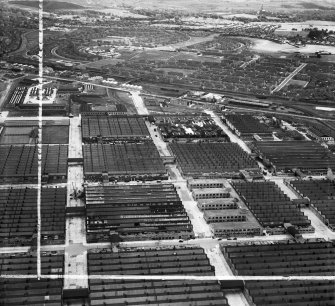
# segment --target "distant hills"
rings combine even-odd
[[[270,0],[205,0],[207,1],[201,0],[74,0],[58,1],[44,0],[44,9],[47,11],[85,9],[102,10],[108,7],[125,7],[123,6],[145,9],[156,9],[161,10],[168,9],[197,12],[204,12],[208,13],[213,12],[228,13],[234,10],[259,10],[262,3],[265,10],[322,10],[331,10],[335,9],[335,0],[282,0],[278,1]],[[9,3],[38,8],[38,1],[32,0],[17,0],[13,1],[9,1]]]
[[[284,9],[307,10],[311,10],[315,9],[324,10],[335,9],[335,0],[282,0],[278,1],[272,0],[207,0],[206,1],[202,0],[66,0],[69,2],[82,5],[94,7],[97,9],[106,6],[114,6],[119,7],[123,5],[136,8],[151,9],[168,9],[187,10],[201,12],[212,12],[219,11],[224,12],[236,9],[243,10],[258,10],[261,6],[263,4],[265,10],[280,10]]]
[[[43,3],[43,7],[45,11],[65,10],[69,10],[84,9],[85,7],[80,5],[69,2],[57,1],[44,1]],[[10,4],[20,5],[21,6],[25,6],[38,9],[39,5],[39,1],[32,0],[34,1],[14,0],[16,1],[9,1]]]

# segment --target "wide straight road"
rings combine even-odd
[[[149,111],[147,109],[141,96],[139,91],[130,91],[133,101],[134,104],[138,114],[141,115],[149,115]]]
[[[87,251],[84,245],[86,242],[86,221],[84,216],[78,216],[74,217],[66,217],[66,234],[65,257],[65,270],[64,274],[67,276],[80,275],[84,277],[78,279],[64,278],[64,288],[69,289],[84,288],[88,288],[87,269]],[[84,176],[83,171],[83,165],[79,163],[70,163],[68,167],[67,207],[76,207],[85,206],[84,200],[76,198],[75,193],[79,191],[83,191]],[[70,118],[69,137],[69,158],[82,158],[83,156],[82,152],[81,117],[76,117]]]
[[[291,79],[303,69],[307,64],[305,62],[298,67],[288,76],[274,89],[271,92],[271,94],[275,92],[280,91],[283,87],[287,85]]]
[[[250,148],[246,145],[244,141],[243,141],[229,129],[227,125],[224,124],[216,113],[212,111],[208,110],[204,111],[211,116],[214,121],[228,136],[231,142],[236,143],[247,153],[250,154],[251,152]]]

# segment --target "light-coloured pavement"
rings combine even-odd
[[[315,213],[312,209],[308,208],[301,208],[301,210],[308,218],[311,222],[312,226],[316,229],[314,233],[308,233],[301,235],[305,238],[323,238],[327,240],[331,240],[335,239],[335,232],[332,232],[321,220]]]
[[[250,61],[246,62],[239,67],[243,69],[244,69],[248,66],[257,61],[260,57],[257,53]]]
[[[295,131],[299,133],[304,136],[305,140],[311,141],[309,140],[311,140],[307,135],[305,132],[299,131],[293,126],[289,123],[285,121],[282,120],[283,125],[289,130],[291,131]]]
[[[271,92],[271,94],[275,92],[279,91],[290,82],[291,79],[297,74],[308,64],[305,63],[303,63],[298,67],[289,75],[274,89]]]
[[[178,181],[172,181],[172,182],[176,188],[178,194],[188,215],[193,226],[193,230],[196,237],[200,238],[205,237],[211,237],[212,235],[210,226],[206,222],[203,217],[203,214],[197,206],[197,202],[193,199],[192,195],[187,186],[187,181],[183,179],[178,169],[174,168]]]
[[[139,115],[148,115],[149,113],[147,109],[141,96],[139,91],[130,91],[136,109]]]
[[[230,268],[225,259],[220,249],[219,244],[218,244],[211,248],[206,248],[204,249],[209,259],[211,265],[215,267],[215,275],[218,276],[222,276],[233,275],[233,273]]]
[[[9,112],[7,111],[4,111],[0,112],[0,123],[4,123],[6,120],[8,116]]]
[[[322,221],[315,212],[310,208],[307,207],[299,209],[307,216],[310,221],[311,219],[311,225],[314,227],[315,231],[314,233],[309,233],[303,234],[301,235],[305,238],[323,238],[327,240],[331,239],[335,239],[335,233],[330,230]],[[281,190],[292,200],[301,198],[300,195],[284,183],[285,178],[275,178],[273,177],[269,179],[273,181],[274,181]]]
[[[83,277],[72,279],[74,278],[64,278],[64,289],[88,288],[88,283],[87,270],[85,271],[84,272],[83,267],[87,267],[87,251],[85,251],[79,254],[72,254],[68,252],[65,253],[65,261],[64,274],[65,276],[78,275],[82,276]]]
[[[235,292],[229,292],[225,293],[225,295],[228,301],[228,304],[231,306],[249,306],[249,304],[244,295],[242,292],[237,291]]]
[[[149,122],[146,122],[146,124],[150,133],[152,139],[161,157],[162,156],[171,156],[171,154],[168,148],[166,143],[164,141],[158,127],[154,124],[150,124]]]
[[[69,131],[69,158],[82,158],[82,145],[81,138],[82,140],[81,129],[81,117],[79,114],[79,117],[75,117],[68,119],[70,120]]]
[[[65,275],[78,275],[87,276],[87,262],[86,249],[83,244],[86,244],[86,221],[84,216],[80,217],[67,217],[66,222],[65,265]],[[79,199],[76,195],[78,192],[83,191],[84,176],[83,171],[83,164],[68,164],[68,186],[67,207],[73,207],[84,206],[85,204],[82,199]],[[81,125],[81,117],[74,117],[70,119],[69,138],[69,149],[68,158],[82,158]],[[68,289],[83,288],[88,288],[88,279],[85,277],[80,279],[64,278],[64,288]]]
[[[284,183],[285,179],[283,178],[274,178],[272,177],[268,180],[274,181],[277,186],[292,200],[295,199],[299,199],[300,197],[299,195]]]
[[[179,239],[171,240],[159,240],[133,241],[121,242],[119,246],[125,248],[129,248],[156,247],[183,246],[196,246],[204,248],[205,250],[217,247],[221,243],[231,243],[236,241],[228,240],[223,238],[219,241],[218,239],[208,238],[194,238],[196,239],[186,240],[180,243]],[[91,244],[83,243],[75,243],[67,245],[58,245],[42,246],[40,251],[44,252],[62,250],[69,250],[70,254],[82,252],[82,250],[86,250],[106,248],[110,248],[112,244],[104,242],[106,243],[89,243]],[[277,241],[281,241],[293,238],[289,235],[274,235],[272,236],[242,237],[237,238],[237,242],[256,242]],[[28,252],[31,247],[4,247],[0,249],[0,253],[13,253]],[[316,236],[313,234],[305,234],[311,237]]]
[[[250,154],[251,152],[250,148],[246,145],[244,141],[243,141],[228,128],[228,126],[223,123],[217,114],[210,110],[205,110],[206,113],[210,115],[217,125],[227,134],[230,139],[231,142],[236,143],[246,152]]]
[[[72,244],[82,244],[86,243],[86,235],[85,218],[81,217],[69,217],[71,218],[67,218],[67,222],[66,225],[67,229],[66,240],[66,246],[70,246]]]

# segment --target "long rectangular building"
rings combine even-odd
[[[176,156],[177,162],[184,176],[196,178],[206,175],[211,175],[217,177],[229,177],[240,176],[239,171],[242,169],[258,169],[256,162],[244,151],[235,143],[172,143],[170,146],[174,155]]]
[[[334,265],[335,257],[335,252],[334,243],[323,241],[308,241],[301,243],[286,240],[280,242],[270,241],[266,243],[252,245],[244,243],[240,244],[221,245],[221,250],[234,275],[253,276],[269,276],[269,277],[286,275],[293,276],[304,276],[306,279],[290,280],[247,280],[245,283],[245,295],[250,305],[262,306],[275,305],[289,305],[296,306],[311,305],[330,306],[334,305],[335,298],[334,293],[334,287],[335,283],[333,279],[326,279],[333,276],[335,271]],[[323,279],[315,280],[307,278],[316,276],[325,278]]]
[[[192,225],[173,184],[140,184],[138,185],[117,185],[98,187],[87,187],[86,194],[87,240],[91,242],[102,241],[109,241],[114,238],[120,240],[132,240],[188,239],[194,237]]]
[[[209,188],[222,188],[226,186],[225,181],[224,179],[191,179],[187,181],[187,185],[190,190],[196,189]]]
[[[121,250],[117,253],[113,253],[108,250],[101,250],[101,252],[90,252],[88,255],[88,270],[89,276],[100,275],[160,275],[162,279],[156,280],[150,280],[130,279],[128,280],[89,278],[90,305],[112,305],[179,305],[228,306],[228,302],[219,282],[215,280],[207,280],[203,281],[195,280],[165,280],[163,275],[192,276],[214,276],[215,272],[214,267],[210,265],[209,259],[202,248],[182,248],[174,247],[174,248],[131,250],[126,251]]]
[[[83,145],[84,167],[85,178],[89,180],[92,179],[101,179],[104,173],[110,181],[150,180],[159,179],[157,180],[167,179],[167,173],[156,147],[152,142],[145,142],[143,143],[132,143],[110,144],[87,144]]]
[[[279,141],[277,142],[264,141],[256,143],[256,151],[266,164],[272,165],[276,171],[281,171],[286,172],[294,169],[298,169],[305,173],[315,174],[314,173],[326,174],[328,167],[335,171],[335,156],[329,150],[317,143],[310,141]]]
[[[115,141],[123,140],[140,139],[149,139],[150,135],[144,119],[143,117],[136,115],[125,115],[121,116],[82,116],[82,137],[85,142],[93,142],[100,138],[104,140]]]
[[[25,306],[29,305],[40,306],[58,306],[63,305],[63,299],[62,295],[63,287],[63,277],[55,278],[59,275],[63,275],[64,271],[64,255],[60,252],[53,254],[44,252],[41,256],[41,272],[43,276],[50,275],[57,276],[53,278],[43,277],[38,280],[36,276],[37,266],[37,257],[26,253],[22,253],[0,254],[0,275],[9,275],[8,278],[0,277],[0,284],[1,292],[0,297],[0,305],[13,306]],[[16,277],[20,275],[22,277]]]
[[[38,150],[37,145],[0,145],[0,183],[27,183],[37,182],[38,168]],[[68,145],[42,145],[42,174],[47,180],[60,181],[65,181],[67,176]]]
[[[0,189],[0,246],[31,246],[36,243],[37,223],[37,189],[33,188],[20,188],[18,189],[10,188]],[[65,224],[66,188],[43,188],[41,195],[41,244],[60,244],[65,242]]]

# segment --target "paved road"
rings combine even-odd
[[[138,114],[141,115],[148,115],[149,113],[149,112],[146,107],[142,98],[139,91],[131,91],[131,94],[133,101],[134,104]]]
[[[292,78],[297,74],[308,64],[305,63],[303,63],[298,67],[288,76],[274,89],[271,92],[271,94],[275,92],[280,91],[283,87],[287,85]]]
[[[69,276],[82,275],[83,277],[79,279],[64,278],[64,288],[70,289],[83,288],[88,288],[87,269],[87,258],[86,254],[87,250],[84,246],[86,243],[86,221],[84,216],[82,217],[66,217],[66,236],[65,259],[65,268],[64,275]],[[84,206],[85,204],[81,199],[77,199],[73,195],[76,191],[83,190],[82,184],[84,183],[83,165],[79,164],[77,165],[68,165],[68,171],[67,206],[70,207]],[[82,158],[81,123],[81,116],[70,118],[69,137],[69,158]]]
[[[251,154],[251,150],[250,149],[243,140],[242,140],[228,128],[228,126],[224,124],[217,114],[215,112],[208,110],[205,111],[205,112],[210,115],[215,122],[228,136],[231,142],[236,143],[241,147],[241,149],[245,151],[246,153]],[[257,161],[258,166],[263,170],[264,170],[264,166],[261,162]]]
[[[239,67],[244,69],[249,65],[257,61],[260,57],[257,53],[250,61],[246,62]]]
[[[231,142],[236,143],[246,152],[250,154],[251,152],[250,148],[246,145],[244,141],[243,141],[228,128],[228,126],[223,123],[217,114],[212,111],[208,110],[205,111],[205,112],[210,115],[217,125],[227,134],[230,139]]]
[[[90,61],[86,61],[82,60],[79,61],[74,59],[64,57],[58,54],[57,51],[59,47],[60,46],[57,46],[55,47],[51,50],[51,54],[56,57],[64,61],[75,63],[83,64],[87,63],[91,63]]]
[[[158,130],[160,129],[154,124],[152,124],[146,121],[146,124],[150,133],[151,137],[159,152],[160,156],[164,157],[165,156],[171,156],[171,154],[168,148],[166,143],[164,141],[160,132]]]

